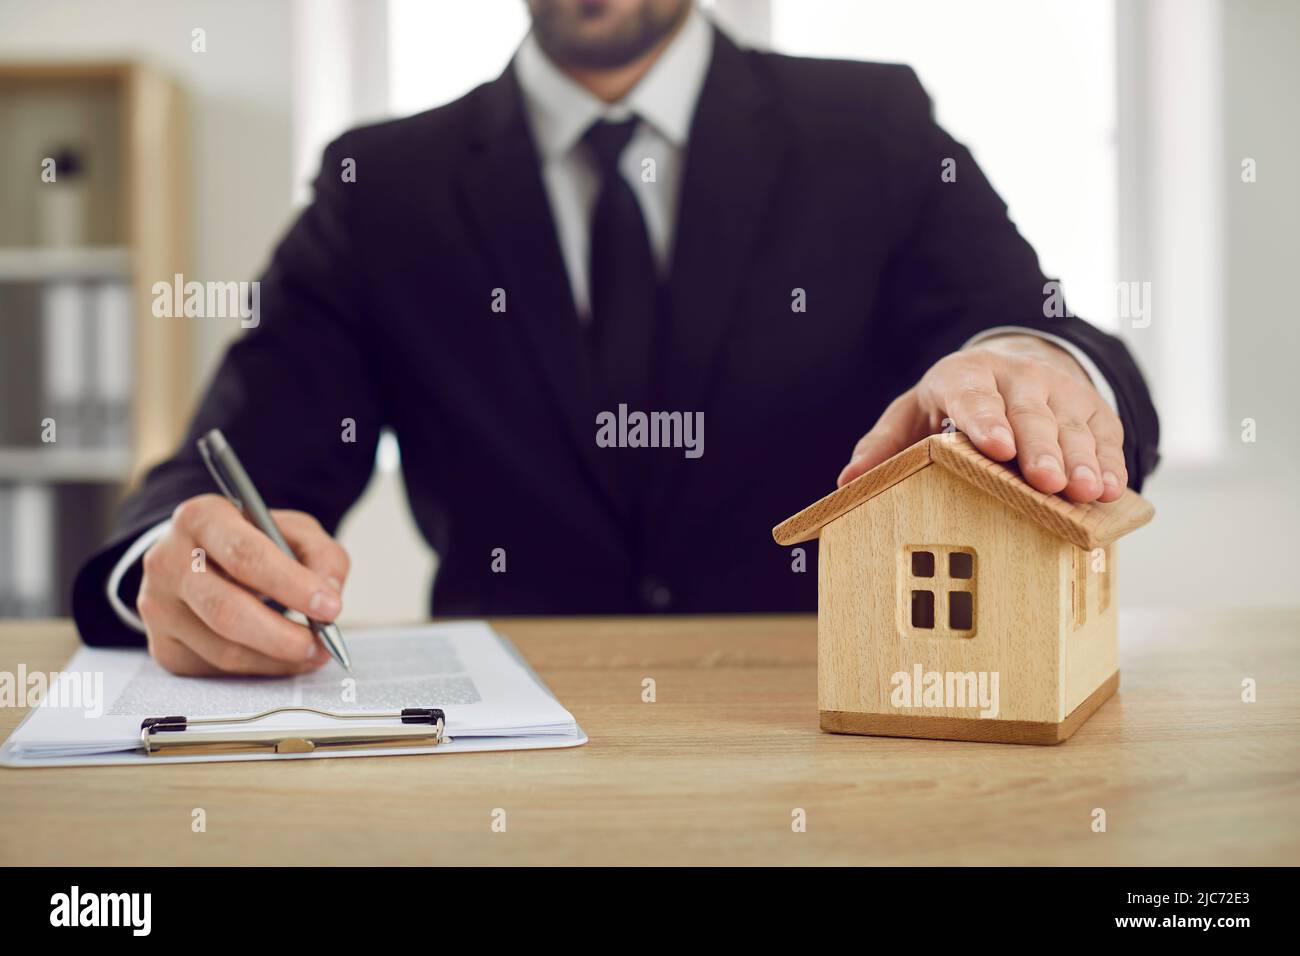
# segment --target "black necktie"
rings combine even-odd
[[[598,120],[583,136],[594,157],[600,177],[600,185],[592,219],[589,256],[592,335],[595,356],[604,381],[604,393],[612,403],[626,402],[630,410],[647,411],[657,308],[657,282],[655,265],[646,226],[636,194],[619,171],[619,160],[639,121],[635,116],[620,122]]]

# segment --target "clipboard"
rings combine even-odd
[[[407,708],[397,712],[371,713],[340,713],[305,707],[281,707],[246,716],[190,719],[181,715],[144,718],[140,731],[141,751],[149,757],[260,753],[291,754],[437,746],[452,742],[445,732],[445,712],[438,708]],[[308,713],[340,721],[390,719],[401,722],[391,727],[331,728],[297,731],[282,729],[233,729],[285,713]]]
[[[585,745],[588,736],[507,639],[480,621],[454,621],[350,634],[370,658],[413,660],[415,668],[375,672],[376,694],[360,685],[358,703],[344,704],[333,695],[333,681],[305,683],[234,679],[215,683],[167,674],[148,662],[147,651],[82,647],[63,670],[104,675],[97,713],[74,707],[35,707],[0,746],[0,769],[79,766],[144,765],[223,761],[297,760],[557,749]],[[455,672],[470,683],[427,679],[443,673],[445,661],[421,650],[436,638],[438,656],[452,650],[458,659]]]

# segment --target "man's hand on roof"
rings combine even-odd
[[[946,420],[969,437],[982,452],[999,462],[1017,459],[1026,482],[1043,492],[1060,493],[1077,502],[1114,501],[1122,495],[1128,481],[1123,451],[1123,425],[1070,353],[1043,339],[1027,334],[1008,334],[983,340],[936,362],[916,385],[893,401],[873,427],[858,442],[836,482],[840,487],[921,439],[944,430]]]

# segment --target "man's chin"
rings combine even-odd
[[[574,38],[562,44],[559,50],[546,50],[554,59],[568,66],[592,69],[616,69],[635,62],[651,50],[658,42],[660,37],[650,38],[648,42],[642,37],[627,38],[616,35],[611,36],[597,35],[587,38]]]
[[[680,24],[690,6],[685,3],[679,11],[662,19],[656,18],[654,9],[648,5],[630,14],[617,15],[605,10],[599,15],[570,16],[545,10],[534,10],[534,31],[542,48],[556,62],[567,66],[591,69],[616,69],[633,63],[651,51]]]

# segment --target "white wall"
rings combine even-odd
[[[1117,264],[1115,10],[1104,0],[851,0],[772,0],[770,47],[787,54],[904,63],[913,68],[933,102],[936,118],[953,137],[967,147],[1008,206],[1011,218],[1034,247],[1046,276],[1060,279],[1072,309],[1105,328],[1117,327],[1113,294]]]

